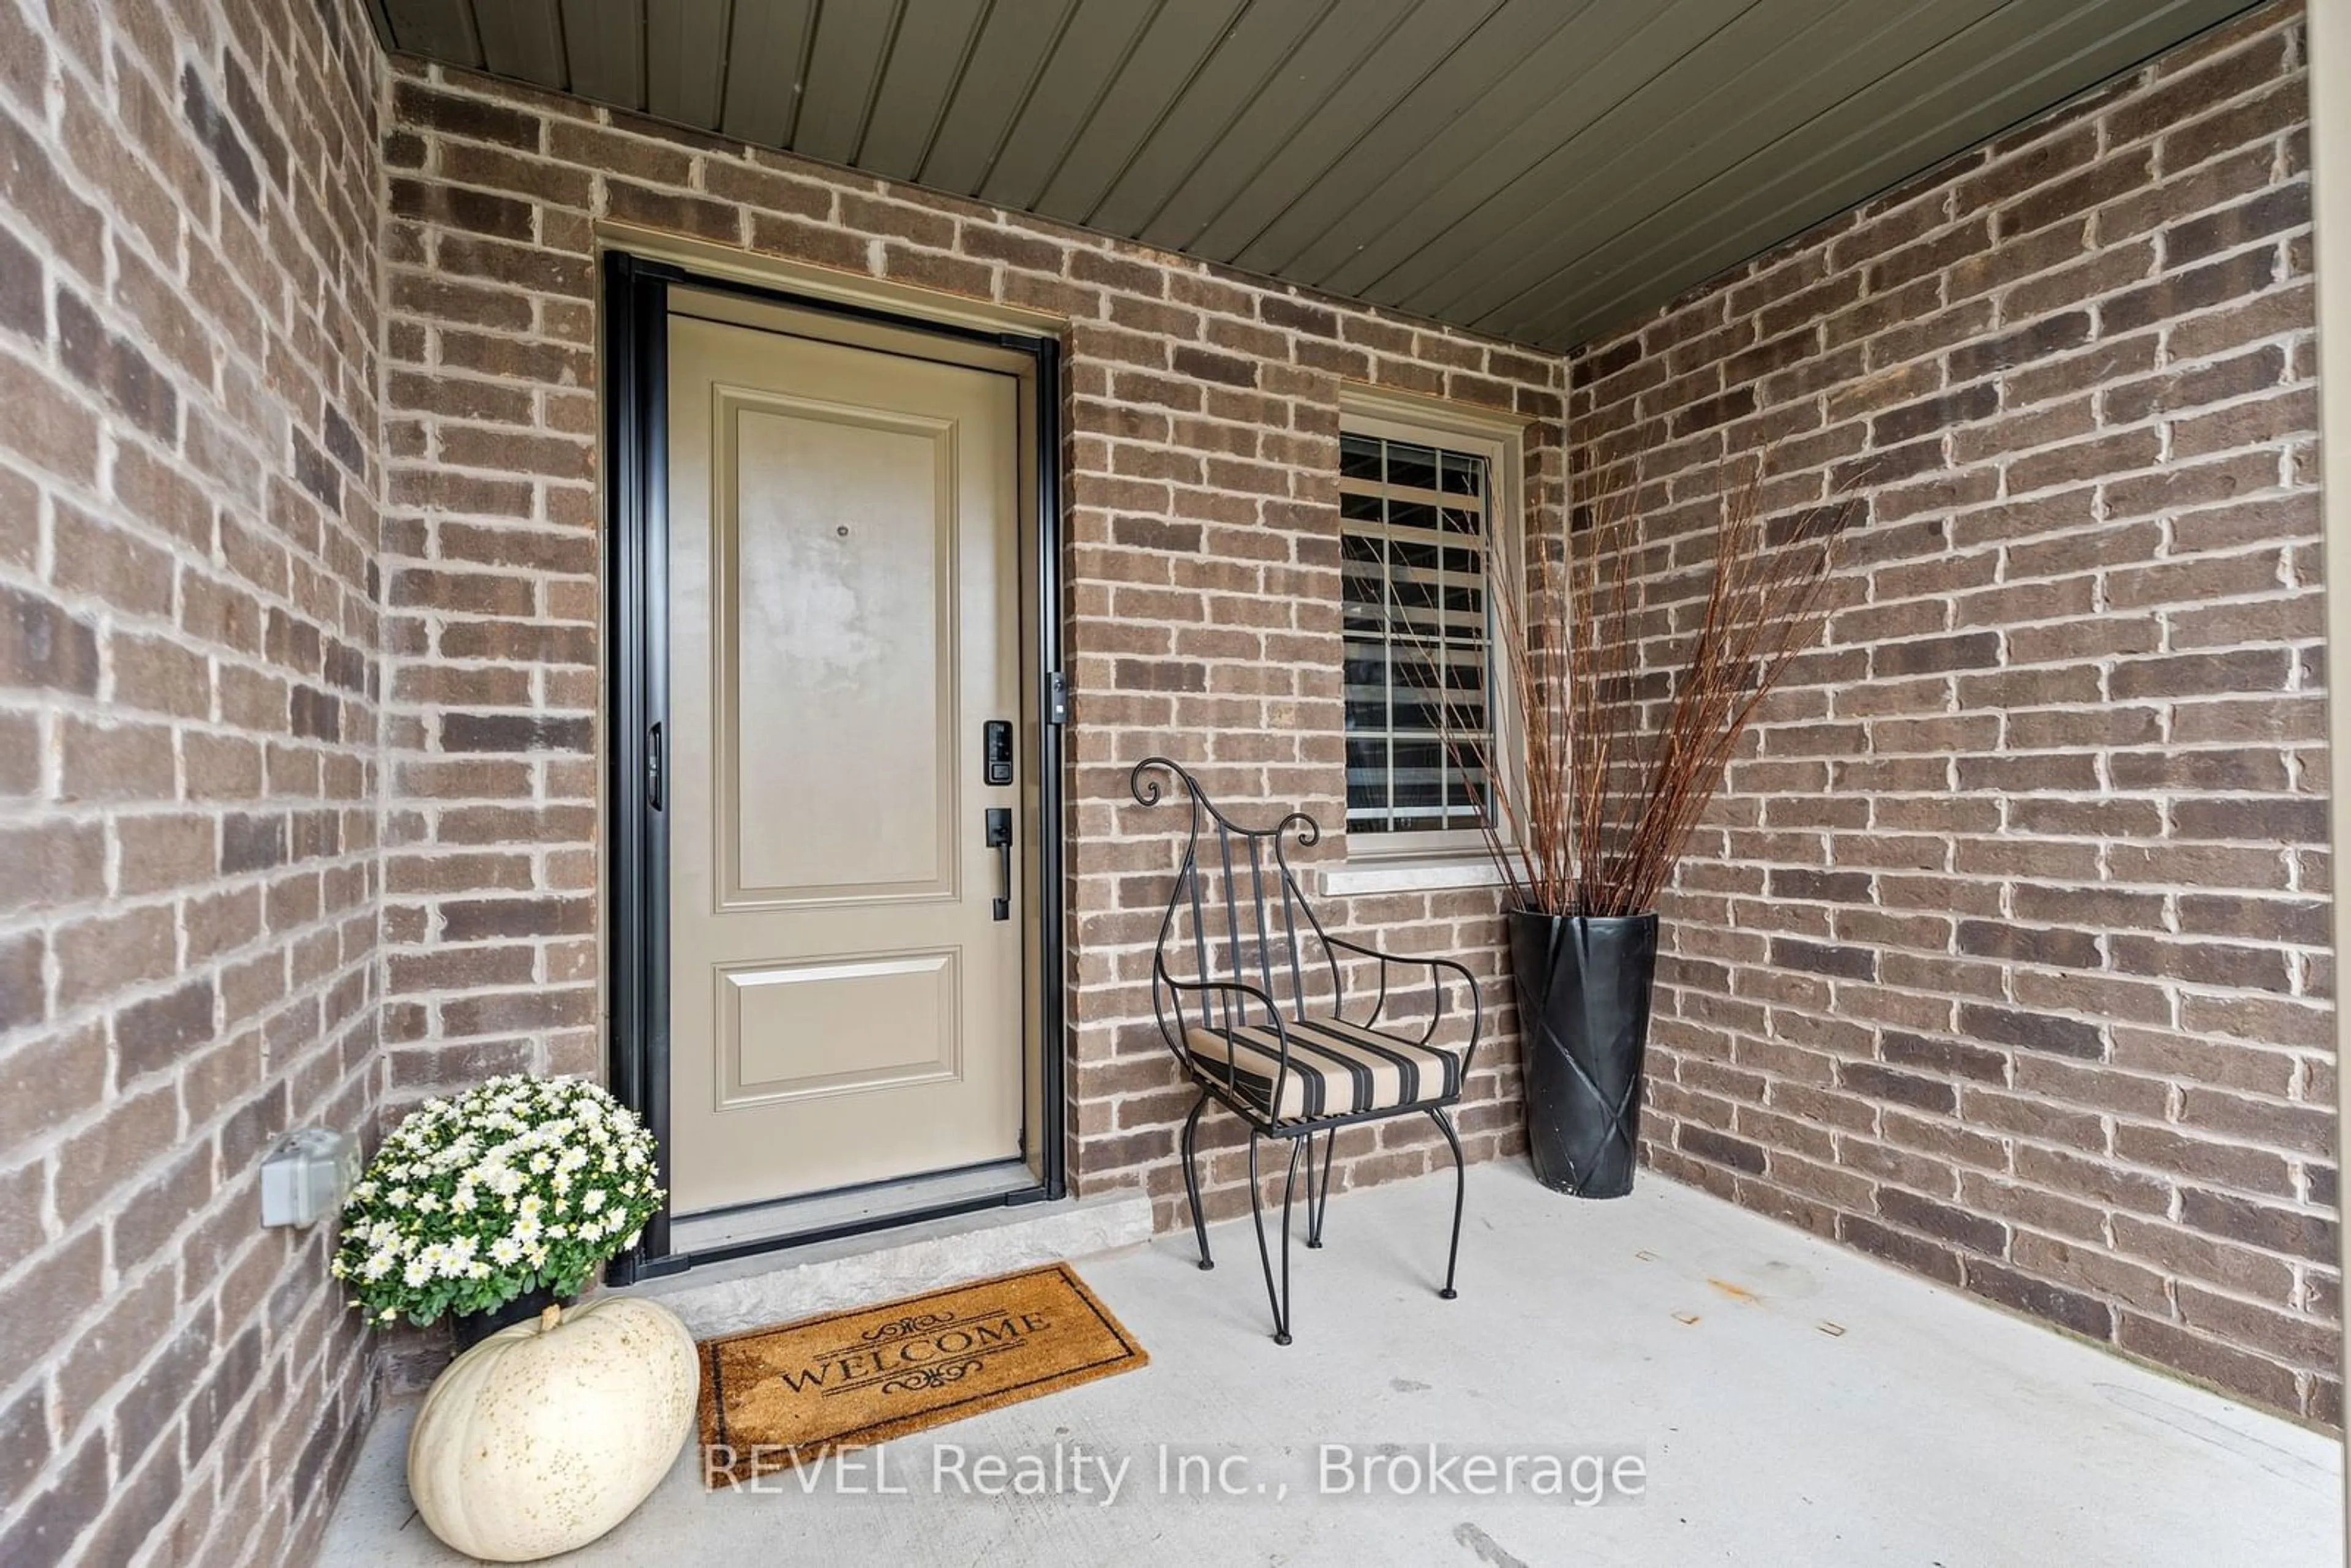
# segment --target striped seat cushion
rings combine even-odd
[[[1353,1114],[1437,1101],[1458,1093],[1460,1086],[1460,1058],[1444,1048],[1415,1044],[1378,1031],[1332,1019],[1284,1020],[1290,1051],[1280,1105],[1270,1108],[1275,1119]],[[1236,1027],[1230,1033],[1196,1026],[1186,1031],[1196,1069],[1228,1083],[1260,1107],[1269,1104],[1280,1060],[1280,1040],[1270,1027]]]

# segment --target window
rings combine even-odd
[[[1478,841],[1487,764],[1497,728],[1489,573],[1498,557],[1498,467],[1514,444],[1419,429],[1381,420],[1348,418],[1342,434],[1341,473],[1347,829],[1354,844],[1383,853],[1463,849]]]

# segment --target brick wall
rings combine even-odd
[[[298,1561],[370,1410],[365,1354],[326,1281],[325,1236],[257,1229],[253,1161],[288,1125],[371,1126],[378,1111],[506,1069],[601,1070],[596,224],[623,224],[1050,313],[1067,321],[1073,1172],[1081,1190],[1143,1182],[1175,1223],[1174,1128],[1187,1103],[1149,1019],[1147,951],[1172,851],[1165,822],[1125,805],[1124,766],[1155,748],[1198,765],[1220,797],[1337,816],[1342,786],[1335,481],[1339,387],[1348,379],[1515,411],[1530,420],[1530,530],[1560,528],[1567,459],[1560,362],[1123,245],[404,61],[383,71],[358,10],[337,0],[0,9],[0,856],[19,873],[0,896],[0,1559]],[[2303,87],[2294,14],[2273,9],[1780,251],[1574,361],[1573,443],[1596,494],[1637,486],[1663,548],[1699,523],[1725,455],[1770,449],[1775,508],[1856,486],[1867,502],[1828,642],[1768,715],[1674,896],[1649,1154],[1668,1173],[2280,1407],[2335,1420],[2334,1208]],[[1342,925],[1472,960],[1506,1019],[1490,893],[1342,901]],[[1515,1148],[1515,1070],[1500,1030],[1462,1117],[1473,1156]],[[1438,1155],[1423,1132],[1351,1133],[1342,1185],[1420,1171]],[[1247,1201],[1230,1135],[1212,1136],[1211,1210]]]
[[[1174,857],[1174,813],[1142,813],[1127,800],[1126,767],[1155,750],[1199,765],[1220,799],[1311,808],[1336,825],[1342,791],[1337,479],[1338,393],[1343,378],[1519,413],[1531,422],[1527,488],[1537,529],[1561,526],[1564,367],[1559,360],[1284,291],[1176,257],[421,64],[396,60],[385,149],[390,189],[387,400],[387,1046],[395,1100],[512,1067],[600,1072],[605,1050],[599,985],[601,615],[595,224],[613,221],[1047,313],[1066,320],[1067,649],[1074,695],[1071,812],[1071,1170],[1081,1191],[1144,1182],[1169,1224],[1181,1199],[1174,1134],[1191,1101],[1150,1019],[1148,956]],[[1489,892],[1362,897],[1346,915],[1409,950],[1464,951],[1497,977],[1499,929]],[[1490,1155],[1516,1138],[1508,1043],[1486,1053],[1463,1120],[1473,1155]],[[1441,1149],[1426,1125],[1344,1140],[1341,1184],[1421,1171]],[[1209,1202],[1219,1215],[1246,1206],[1241,1151],[1215,1122]]]
[[[0,0],[0,1562],[272,1563],[304,1558],[371,1404],[360,1338],[327,1277],[328,1234],[259,1228],[256,1158],[289,1125],[366,1126],[374,1037],[377,248],[379,54],[359,5],[303,0],[42,5]]]
[[[1768,453],[1767,507],[1801,509],[1850,486],[1864,507],[1824,644],[1771,704],[1672,896],[1647,1153],[1661,1171],[2270,1406],[2339,1422],[2335,1205],[2306,118],[2298,8],[2272,7],[1772,253],[1573,360],[1572,420],[1579,478],[1599,499],[1636,492],[1665,569],[1649,584],[1661,627],[1690,624],[1690,556],[1726,457]]]

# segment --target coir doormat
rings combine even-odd
[[[712,1486],[813,1460],[832,1449],[867,1446],[1146,1364],[1148,1356],[1068,1267],[1058,1263],[899,1301],[703,1342],[700,1421],[706,1479]]]

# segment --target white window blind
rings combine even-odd
[[[1341,467],[1347,828],[1351,834],[1475,831],[1483,807],[1486,763],[1492,737],[1489,695],[1492,630],[1488,579],[1491,555],[1492,485],[1487,458],[1440,445],[1350,432],[1343,434]]]

